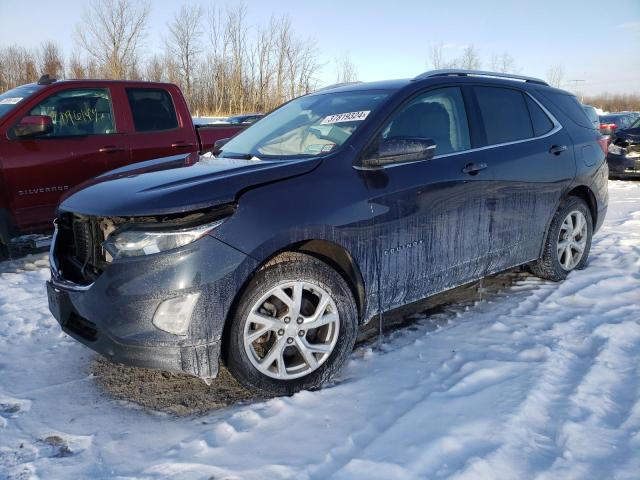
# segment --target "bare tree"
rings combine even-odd
[[[604,93],[598,95],[585,97],[583,103],[600,108],[606,112],[633,111],[640,111],[640,94],[618,94]]]
[[[478,51],[474,45],[469,45],[464,48],[462,55],[454,61],[454,66],[460,68],[470,70],[477,70],[481,68],[481,61],[480,56]]]
[[[150,57],[146,63],[144,76],[146,80],[157,82],[161,82],[166,80],[166,76],[167,70],[165,60],[162,56],[156,54]]]
[[[54,78],[62,78],[64,75],[64,60],[59,46],[54,41],[46,41],[42,43],[39,51],[38,60],[38,67],[41,75],[48,74]]]
[[[564,68],[559,64],[553,64],[547,72],[547,80],[549,84],[555,87],[559,87],[562,85],[564,78]]]
[[[354,82],[358,80],[358,74],[357,69],[355,65],[352,61],[349,53],[347,52],[341,57],[335,59],[336,69],[336,83],[343,83]]]
[[[429,48],[429,57],[427,62],[427,66],[432,69],[436,70],[441,69],[448,68],[448,66],[445,62],[443,52],[444,47],[442,43],[432,44]]]
[[[23,47],[14,45],[0,48],[0,87],[4,90],[10,89],[22,84],[33,82],[38,79],[38,71],[35,53]]]
[[[76,35],[80,45],[90,58],[96,62],[103,75],[109,78],[119,79],[126,78],[137,63],[139,50],[145,34],[150,10],[148,3],[138,2],[134,3],[133,0],[92,0],[85,8],[82,18],[82,22],[76,26]]]
[[[202,51],[200,44],[200,39],[202,35],[202,29],[201,20],[203,13],[202,7],[194,7],[183,5],[175,15],[173,20],[168,26],[169,36],[165,41],[167,52],[175,59],[178,66],[179,74],[182,81],[180,82],[184,89],[188,101],[191,104],[193,100],[193,94],[192,90],[194,79],[194,68],[198,58]]]
[[[493,54],[491,58],[491,70],[495,72],[508,73],[517,73],[517,69],[514,58],[506,51],[501,54]]]

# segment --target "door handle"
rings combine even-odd
[[[172,149],[173,148],[191,148],[196,146],[192,144],[188,144],[184,142],[175,142],[171,144]]]
[[[104,146],[106,147],[99,148],[99,152],[102,153],[112,153],[123,152],[126,150],[125,149],[121,147],[111,146]]]
[[[550,147],[549,152],[550,153],[556,155],[558,155],[564,151],[567,150],[568,147],[565,145],[554,145]]]
[[[471,175],[475,175],[480,171],[485,169],[489,166],[485,163],[468,163],[462,170],[462,172]]]

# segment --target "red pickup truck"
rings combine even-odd
[[[245,127],[236,125],[220,125],[195,127],[183,95],[178,87],[171,84],[134,81],[110,81],[88,80],[56,81],[45,76],[37,83],[20,86],[0,95],[0,257],[7,253],[11,238],[19,235],[49,231],[59,197],[77,184],[110,170],[134,163],[181,154],[188,162],[196,156],[187,154],[205,153],[212,150],[217,140],[230,137]]]

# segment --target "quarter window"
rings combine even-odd
[[[513,89],[494,87],[474,87],[475,92],[487,139],[489,145],[498,144],[521,140],[533,137],[533,129],[526,102],[522,93]]]
[[[74,89],[60,92],[50,96],[31,110],[28,115],[37,115],[48,116],[52,119],[53,129],[51,133],[38,137],[60,137],[108,134],[116,133],[110,97],[108,89]]]
[[[468,123],[461,91],[456,87],[448,87],[430,91],[417,97],[395,114],[387,126],[382,131],[382,141],[394,138],[418,138],[434,140],[436,146],[435,155],[441,155],[470,149],[470,137]]]
[[[535,136],[540,136],[545,134],[552,130],[554,125],[547,115],[533,99],[527,95],[525,95]]]
[[[174,106],[171,97],[167,91],[159,89],[127,89],[127,95],[133,118],[136,132],[147,132],[167,130],[178,128],[178,123]]]

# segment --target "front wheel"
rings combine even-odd
[[[590,210],[585,201],[577,197],[568,197],[559,207],[551,223],[545,243],[542,257],[531,265],[531,270],[534,275],[548,280],[557,281],[564,280],[570,271],[584,268],[586,264],[590,250],[593,230],[593,221]]]
[[[290,395],[300,390],[317,388],[334,375],[346,361],[354,345],[357,333],[357,311],[352,293],[340,274],[323,262],[311,256],[299,253],[286,253],[277,257],[258,271],[245,290],[239,302],[228,333],[227,366],[236,379],[246,387],[265,395]]]

